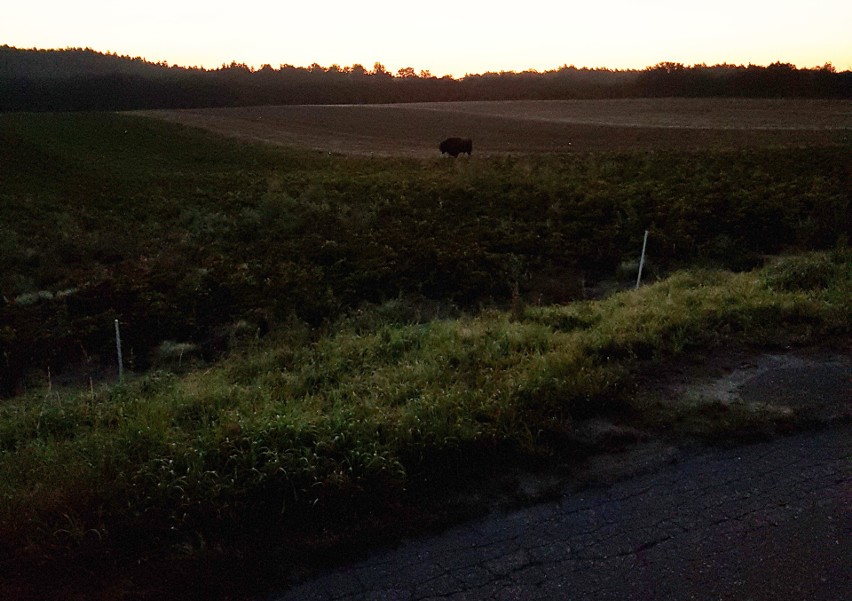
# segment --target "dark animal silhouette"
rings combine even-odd
[[[451,137],[442,141],[439,145],[439,149],[442,154],[448,154],[454,158],[462,153],[466,153],[470,156],[472,152],[472,139],[455,137]]]

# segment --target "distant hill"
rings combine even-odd
[[[218,69],[171,66],[131,57],[77,48],[57,50],[22,49],[0,45],[0,110],[17,111],[122,110],[148,108],[177,108],[282,104],[388,103],[427,101],[610,98],[675,96],[852,98],[852,72],[837,72],[829,65],[816,69],[799,69],[786,63],[775,63],[766,67],[750,65],[685,66],[677,63],[663,63],[641,70],[586,69],[566,65],[556,70],[475,74],[459,79],[439,77],[409,67],[392,74],[377,62],[370,71],[361,65],[324,67],[317,64],[306,67],[264,65],[260,70],[235,61]]]
[[[75,77],[85,77],[115,75],[131,75],[151,77],[160,77],[171,71],[168,66],[150,62],[138,57],[134,58],[108,53],[101,53],[91,49],[74,48],[54,50],[20,49],[5,45],[0,47],[0,78],[68,79]],[[185,68],[175,67],[175,69],[185,72]]]

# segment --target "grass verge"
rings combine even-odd
[[[196,567],[214,557],[241,570],[259,545],[283,565],[312,549],[326,550],[379,531],[389,519],[406,529],[423,495],[483,473],[507,460],[547,458],[565,451],[577,420],[598,416],[636,416],[637,406],[631,403],[635,376],[647,365],[659,365],[696,349],[710,349],[733,343],[760,346],[800,344],[849,335],[852,292],[852,258],[847,250],[782,258],[759,270],[742,273],[704,270],[682,271],[658,283],[602,300],[426,321],[401,320],[391,306],[348,317],[318,341],[307,343],[294,332],[281,331],[264,347],[181,377],[158,371],[122,386],[66,392],[44,391],[4,402],[0,408],[0,534],[6,544],[1,559],[4,571],[22,558],[100,563],[182,558]],[[671,425],[690,423],[674,412]],[[757,415],[750,422],[775,418]]]

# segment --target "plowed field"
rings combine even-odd
[[[367,154],[422,157],[437,156],[437,142],[450,135],[473,138],[474,154],[549,153],[644,149],[686,149],[849,144],[852,139],[852,103],[845,101],[725,99],[628,99],[616,100],[457,102],[378,105],[306,105],[146,111],[136,113],[200,127],[240,138],[348,154]]]

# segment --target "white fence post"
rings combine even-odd
[[[120,334],[119,325],[119,320],[115,318],[115,327],[116,345],[118,368],[118,372],[119,382],[123,382],[123,369],[122,350]]]
[[[645,230],[644,235],[642,250],[640,260],[637,277],[636,285],[636,289],[639,289],[643,269],[645,257],[647,241],[648,237],[648,230]]]

